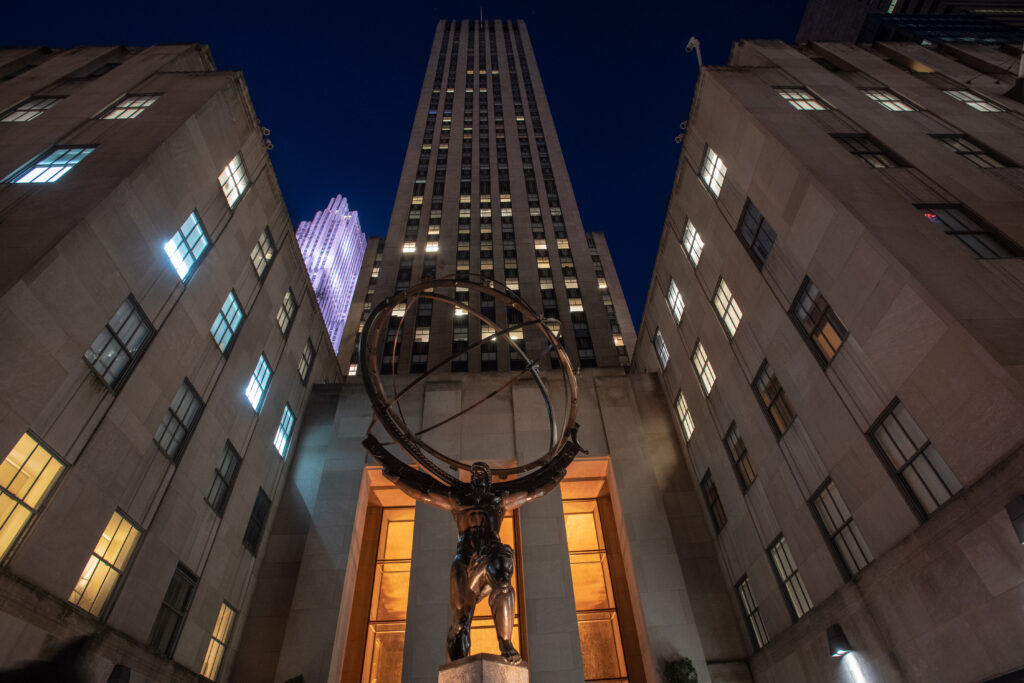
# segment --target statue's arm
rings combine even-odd
[[[364,447],[383,465],[383,474],[401,490],[412,498],[445,510],[451,510],[454,506],[454,500],[449,487],[445,486],[427,474],[408,465],[394,456],[383,447],[375,437],[369,435],[363,442]]]
[[[494,488],[502,493],[506,509],[512,510],[543,496],[556,487],[564,477],[568,466],[579,452],[583,452],[576,439],[578,426],[574,426],[570,433],[570,438],[560,451],[541,469],[512,482],[495,484]]]

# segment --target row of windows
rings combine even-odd
[[[835,109],[818,95],[803,87],[775,87],[776,92],[796,109],[803,111],[821,111]],[[884,88],[861,88],[860,90],[870,99],[888,111],[903,112],[918,111],[922,109],[891,90]],[[1007,111],[1003,107],[969,90],[942,90],[945,94],[977,111],[987,113]]]
[[[115,119],[120,120],[136,118],[155,102],[160,96],[153,94],[127,95],[95,117],[99,119]],[[44,97],[36,96],[26,99],[0,115],[0,122],[27,122],[35,119],[51,108],[64,97]]]

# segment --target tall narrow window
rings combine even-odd
[[[0,115],[0,122],[27,122],[33,120],[52,107],[63,98],[59,97],[31,97]]]
[[[999,237],[979,219],[958,206],[918,206],[927,220],[942,227],[945,233],[957,239],[979,259],[1013,258],[1019,250],[1012,248],[1010,244]]]
[[[154,437],[161,450],[176,463],[179,459],[186,443],[197,423],[204,406],[203,402],[190,383],[186,379],[177,392],[163,420]]]
[[[887,89],[862,89],[862,92],[870,99],[876,102],[883,108],[889,111],[905,112],[910,111],[917,111],[916,107],[901,98],[893,92]]]
[[[800,618],[814,606],[798,572],[796,564],[784,537],[780,536],[769,548],[769,555],[777,577],[784,590],[791,612],[795,620]]]
[[[889,168],[901,166],[897,159],[876,140],[868,135],[852,135],[844,134],[842,135],[833,135],[833,138],[853,154],[862,159],[865,163],[874,168]]]
[[[828,109],[818,98],[805,88],[777,87],[774,89],[782,98],[790,103],[795,109],[805,111],[820,111]]]
[[[274,445],[282,458],[286,457],[294,424],[294,415],[287,403],[284,408],[274,440]]]
[[[383,509],[376,550],[370,608],[363,662],[363,681],[398,682],[401,678],[415,515],[415,507],[390,507]]]
[[[797,417],[776,375],[768,363],[764,361],[755,379],[753,387],[763,408],[770,419],[770,423],[778,436],[783,435]]]
[[[718,197],[722,187],[727,170],[726,166],[723,161],[710,147],[706,147],[700,174],[701,178],[715,197]]]
[[[115,512],[108,523],[70,596],[69,601],[94,615],[99,616],[129,561],[140,537],[140,531],[119,513]]]
[[[688,218],[681,244],[689,259],[695,268],[697,267],[703,250],[704,242],[692,222]]]
[[[112,107],[103,114],[100,118],[105,119],[134,119],[140,115],[158,99],[159,95],[128,95],[120,100]]]
[[[253,408],[257,413],[261,409],[272,374],[269,364],[262,353],[259,358],[255,369],[251,376],[245,392],[246,397]]]
[[[827,479],[812,500],[812,509],[837,558],[841,560],[845,573],[849,576],[857,575],[873,559],[865,541],[854,521],[851,514],[834,483]]]
[[[756,649],[762,649],[769,641],[766,629],[759,611],[758,605],[755,599],[747,577],[743,576],[737,584],[736,588],[742,609]]]
[[[675,405],[678,420],[684,434],[685,440],[689,441],[694,431],[694,422],[691,414],[682,392],[681,389],[677,394]]]
[[[742,317],[742,312],[724,279],[720,277],[713,301],[716,312],[730,339],[734,337],[737,329]]]
[[[154,329],[134,297],[129,296],[121,305],[84,355],[84,360],[92,370],[111,390],[116,391],[122,386],[154,335]]]
[[[225,197],[230,208],[233,208],[241,196],[248,187],[249,183],[240,153],[232,159],[219,176],[219,181]]]
[[[666,344],[660,330],[656,330],[653,342],[661,369],[665,369],[669,360],[669,352]]]
[[[254,502],[243,540],[243,547],[253,555],[257,554],[271,506],[271,500],[261,487]]]
[[[728,429],[723,441],[725,447],[738,478],[741,488],[744,492],[748,490],[756,477],[756,473],[750,461],[745,443],[736,428],[734,421]]]
[[[723,505],[711,476],[710,470],[707,470],[701,482],[701,490],[713,522],[716,532],[720,533],[726,524],[727,520]]]
[[[237,611],[225,602],[221,605],[218,615],[202,666],[201,675],[210,680],[217,680],[226,647],[231,635]]]
[[[220,459],[215,469],[214,476],[210,489],[205,500],[218,515],[223,513],[240,466],[241,458],[230,442],[226,442]]]
[[[716,380],[716,375],[711,365],[705,349],[698,339],[691,358],[692,364],[699,379],[705,396],[708,396],[713,387]]]
[[[923,517],[935,511],[961,489],[960,483],[901,402],[896,400],[869,431],[870,438],[883,457],[883,461],[899,479],[919,515]]]
[[[287,335],[293,322],[297,306],[292,290],[289,288],[286,292],[283,299],[282,304],[277,314],[277,321],[282,334]]]
[[[184,281],[188,278],[195,264],[199,260],[209,247],[209,240],[195,212],[192,212],[172,238],[165,243],[164,250],[180,279]]]
[[[308,338],[299,361],[298,368],[299,377],[303,385],[306,385],[311,372],[315,355],[315,349],[311,340]]]
[[[830,363],[848,336],[848,331],[818,289],[809,278],[805,278],[803,285],[794,301],[791,311],[802,332],[811,342],[820,359],[826,364]]]
[[[683,299],[679,290],[674,280],[670,279],[668,288],[666,294],[666,299],[671,312],[676,323],[679,323],[683,314],[685,307]]]
[[[160,608],[150,636],[150,645],[163,655],[169,658],[173,655],[196,588],[197,577],[179,563],[174,573]]]
[[[759,267],[764,265],[776,239],[776,232],[753,203],[748,199],[737,230],[739,237],[747,247],[748,251]]]
[[[276,252],[276,247],[269,231],[266,227],[258,239],[257,243],[253,248],[250,255],[253,266],[258,278],[262,280],[275,256]]]
[[[984,98],[969,90],[946,90],[945,93],[955,99],[980,112],[988,113],[1005,111],[1004,108]]]
[[[7,182],[18,183],[49,183],[56,182],[94,150],[95,146],[66,146],[62,147],[55,147],[28,164],[9,178]]]
[[[225,355],[229,350],[243,318],[242,309],[233,290],[228,295],[217,315],[211,329],[211,333],[218,347]]]
[[[1010,165],[999,157],[991,150],[965,135],[955,134],[932,135],[932,136],[963,157],[969,160],[978,167],[985,168],[999,168]]]
[[[0,464],[0,561],[7,555],[31,521],[45,503],[49,494],[65,469],[65,465],[27,433],[22,436]]]

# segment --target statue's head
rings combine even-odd
[[[488,490],[491,485],[491,470],[487,463],[477,461],[471,465],[471,485],[475,491],[482,492]]]

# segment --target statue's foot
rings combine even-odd
[[[512,644],[511,640],[499,640],[499,645],[501,653],[506,662],[515,665],[519,664],[523,661],[521,656]]]

